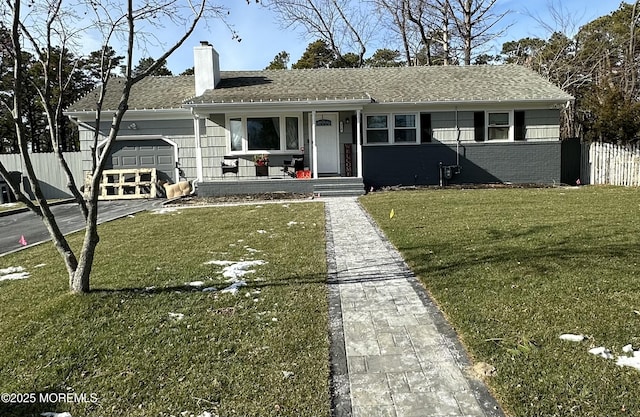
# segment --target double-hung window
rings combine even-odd
[[[234,117],[229,118],[230,151],[235,152],[262,152],[267,151],[282,152],[299,150],[301,141],[300,135],[301,129],[301,117],[297,115],[286,116]]]
[[[416,143],[416,137],[417,139],[416,130],[417,126],[416,121],[416,115],[412,114],[395,114],[394,117],[394,143]]]
[[[366,127],[367,143],[389,143],[389,130],[388,115],[367,115],[366,118]]]
[[[381,115],[366,115],[365,121],[366,135],[366,143],[371,144],[416,143],[417,139],[418,119],[416,114],[385,114]]]
[[[510,135],[511,120],[510,112],[488,112],[488,140],[510,140]]]

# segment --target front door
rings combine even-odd
[[[339,174],[338,120],[338,113],[316,113],[316,135],[318,174]]]

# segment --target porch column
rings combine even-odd
[[[312,112],[312,129],[311,133],[312,147],[312,167],[311,167],[314,179],[318,179],[318,172],[317,168],[318,160],[317,154],[316,131],[316,112],[314,109]]]
[[[356,129],[357,151],[357,178],[363,178],[363,161],[362,152],[363,146],[362,148],[361,119],[361,110],[357,108],[356,113]]]
[[[196,175],[199,182],[203,181],[203,170],[202,155],[201,140],[200,133],[201,135],[200,123],[200,119],[199,115],[195,113],[192,108],[192,115],[194,119],[194,132],[195,146],[196,168]]]

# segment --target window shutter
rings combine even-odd
[[[484,112],[474,112],[474,125],[475,137],[475,141],[480,142],[485,141],[485,116]]]
[[[514,140],[525,140],[526,136],[525,115],[525,111],[514,111],[514,127],[515,133]]]
[[[420,116],[421,143],[427,143],[432,142],[432,134],[431,113],[421,113]]]

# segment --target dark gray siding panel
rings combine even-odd
[[[437,185],[439,181],[439,163],[446,165],[455,165],[458,159],[463,171],[451,180],[449,184],[482,183],[531,183],[548,184],[560,182],[561,164],[561,141],[551,142],[495,143],[461,144],[459,148],[459,159],[456,154],[456,146],[436,143],[411,146],[368,146],[363,149],[363,166],[365,183],[369,186],[416,185]]]

